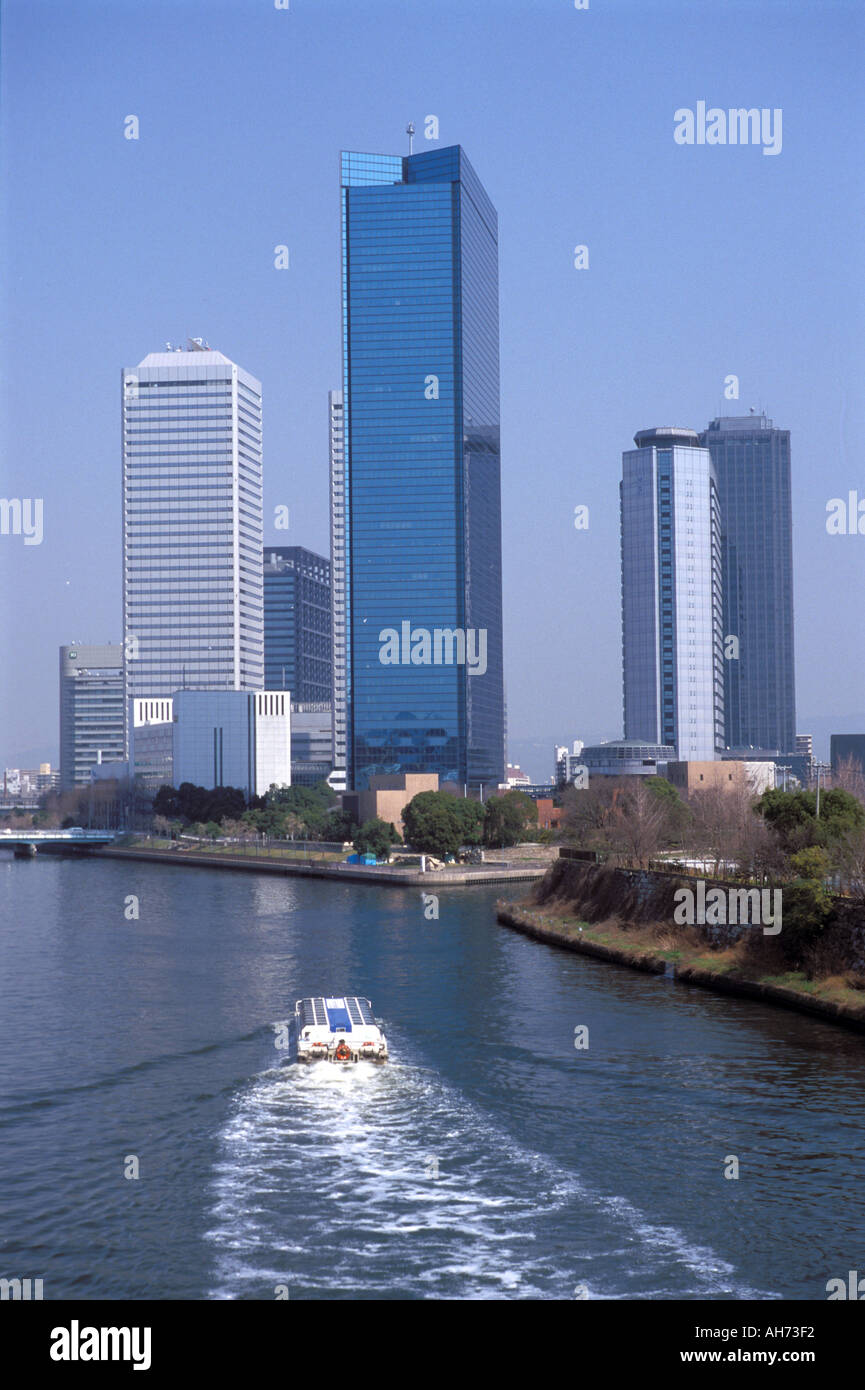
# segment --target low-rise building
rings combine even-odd
[[[629,740],[616,740],[596,745],[586,745],[582,748],[581,759],[588,772],[588,777],[599,776],[665,775],[665,769],[669,761],[677,759],[676,749],[669,745],[636,742]]]
[[[769,760],[759,761],[725,759],[710,761],[669,761],[664,776],[671,784],[688,795],[695,791],[719,788],[723,790],[746,790],[753,795],[759,795],[775,786],[775,763]]]
[[[64,791],[90,784],[92,767],[100,763],[124,758],[123,647],[119,644],[86,645],[76,643],[60,646],[59,661],[61,787]]]
[[[563,786],[581,780],[581,770],[584,766],[582,756],[584,745],[582,740],[574,740],[571,751],[564,745],[556,745],[555,750],[555,781],[558,786]]]
[[[399,834],[403,834],[402,813],[410,801],[421,792],[440,790],[438,774],[417,773],[413,774],[387,774],[371,775],[368,789],[344,793],[342,797],[342,806],[357,824],[361,825],[366,821],[377,818],[388,824],[392,823]]]
[[[562,808],[554,804],[552,797],[543,798],[539,797],[536,801],[538,821],[537,819],[538,829],[558,829],[561,823]]]

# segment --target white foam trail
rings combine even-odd
[[[521,1148],[474,1105],[435,1076],[402,1062],[381,1067],[364,1062],[350,1068],[289,1066],[264,1072],[242,1093],[220,1137],[220,1157],[213,1180],[212,1225],[206,1236],[215,1249],[216,1271],[211,1297],[273,1297],[276,1284],[288,1284],[291,1297],[350,1297],[571,1298],[576,1284],[586,1285],[590,1297],[645,1297],[644,1287],[667,1289],[666,1296],[768,1297],[739,1283],[733,1266],[670,1225],[655,1224],[626,1198],[594,1192],[575,1175],[544,1156]],[[559,1232],[578,1232],[578,1242],[565,1249]],[[598,1270],[590,1283],[585,1274],[589,1264]],[[637,1287],[622,1272],[637,1276]]]

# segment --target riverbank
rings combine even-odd
[[[358,865],[335,862],[335,856],[323,855],[306,858],[278,852],[230,852],[220,848],[194,850],[129,846],[89,850],[90,857],[122,859],[185,866],[226,869],[391,886],[420,888],[433,893],[442,888],[476,885],[486,886],[519,881],[536,881],[542,877],[547,867],[545,863],[489,862],[482,866],[456,866],[420,872],[412,866]]]
[[[741,947],[735,946],[719,951],[708,950],[706,944],[692,941],[685,932],[645,925],[623,927],[612,921],[592,924],[562,912],[539,911],[524,904],[497,902],[498,922],[542,942],[649,973],[664,974],[678,982],[743,998],[760,1000],[843,1025],[855,1031],[865,1033],[865,994],[847,985],[841,976],[809,981],[800,971],[774,976],[760,975],[745,963]]]

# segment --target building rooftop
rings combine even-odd
[[[235,365],[221,352],[215,350],[187,349],[178,347],[159,352],[151,352],[139,363],[139,367],[176,367],[184,365],[191,365],[189,359],[194,355],[194,366],[222,365],[229,366]]]
[[[700,439],[697,432],[688,428],[668,426],[642,430],[634,436],[634,442],[638,448],[655,446],[659,448],[675,446],[700,448]]]
[[[707,432],[744,432],[758,430],[774,430],[774,421],[762,413],[753,412],[743,416],[732,416],[718,417],[709,423]]]

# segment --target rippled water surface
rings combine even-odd
[[[791,1014],[717,996],[550,949],[496,925],[493,889],[442,891],[439,921],[426,921],[419,893],[188,868],[46,857],[23,862],[0,856],[0,1276],[43,1278],[45,1298],[274,1298],[279,1286],[295,1298],[570,1298],[580,1291],[603,1298],[826,1298],[826,1280],[865,1266],[865,1199],[861,1190],[865,1038]],[[346,1069],[285,1066],[273,1032],[302,994],[367,994],[387,1028],[392,1062]],[[588,1050],[573,1047],[578,1025],[589,1028]],[[134,893],[141,916],[126,921],[124,905]],[[739,1180],[723,1177],[730,1156],[739,1160]],[[124,1177],[134,1155],[140,1177]]]

